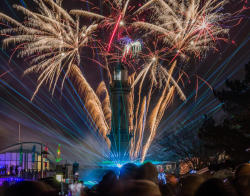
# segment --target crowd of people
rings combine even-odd
[[[146,163],[138,167],[136,164],[128,163],[123,166],[120,170],[119,176],[113,171],[107,172],[99,183],[91,188],[84,187],[77,193],[70,193],[67,195],[91,196],[250,196],[250,165],[248,162],[237,167],[234,176],[223,179],[215,178],[213,176],[192,174],[186,176],[178,179],[173,175],[169,175],[166,177],[166,181],[159,180],[158,176],[158,172],[155,166],[150,163]],[[3,186],[1,189],[0,195],[7,196],[30,196],[28,195],[36,196],[59,195],[49,186],[40,182],[25,181],[8,187]]]
[[[26,169],[21,169],[21,167],[15,166],[10,166],[9,168],[5,166],[6,167],[1,168],[0,171],[0,176],[3,177],[3,176],[6,177],[10,176],[17,177],[25,179],[39,179],[39,178],[41,174],[36,170],[29,169],[25,170]]]
[[[32,180],[36,180],[41,178],[42,174],[41,175],[41,170],[39,171],[35,169],[23,169],[19,166],[12,166],[8,167],[7,165],[1,168],[0,169],[0,177],[7,177],[9,176],[16,177],[28,180],[28,179]],[[55,172],[50,170],[44,169],[43,172],[43,177],[47,177],[52,175],[56,173]]]
[[[14,175],[18,175],[18,174],[20,171],[20,167],[11,165],[11,166],[8,167],[8,165],[4,165],[6,166],[2,166],[0,169],[0,176]]]

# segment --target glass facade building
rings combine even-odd
[[[37,153],[35,153],[23,152],[22,154],[18,152],[8,152],[0,154],[0,168],[2,168],[6,165],[8,169],[11,166],[15,168],[17,166],[22,168],[20,169],[26,169],[24,170],[31,169],[32,169],[40,171],[42,162],[41,161],[41,155]],[[51,169],[50,168],[50,162],[48,159],[44,158],[43,159],[43,168]],[[23,161],[20,161],[20,156],[22,156],[21,160]]]
[[[21,170],[34,170],[39,171],[43,168],[44,169],[51,169],[51,165],[54,165],[55,161],[55,157],[53,153],[49,151],[49,152],[44,153],[43,148],[44,150],[44,146],[45,145],[37,143],[27,142],[26,143],[16,144],[6,148],[0,151],[0,174],[2,169],[6,167],[6,172],[10,172],[11,169],[15,169],[17,167]],[[41,159],[41,154],[43,154],[43,162]]]

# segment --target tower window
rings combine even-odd
[[[121,70],[116,70],[114,73],[114,80],[121,80]]]

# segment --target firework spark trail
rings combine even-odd
[[[76,89],[79,89],[79,93],[84,101],[86,107],[91,116],[91,117],[97,126],[99,131],[102,135],[106,141],[109,146],[110,146],[110,142],[107,136],[109,132],[109,128],[104,116],[102,108],[102,105],[97,96],[86,80],[83,76],[80,70],[77,66],[73,65],[72,68],[70,75],[70,76],[74,77],[72,79],[73,82],[75,79],[76,85],[78,88]]]
[[[224,67],[225,69],[225,67],[240,50],[240,49],[248,43],[250,39],[250,37],[247,37],[241,45],[236,49],[232,55],[228,58],[219,66],[205,79],[208,81],[210,81],[213,77],[217,76],[211,84],[213,86],[218,79],[219,81],[219,76],[218,72],[221,72],[221,74]],[[169,125],[168,126],[169,129],[173,128],[177,123],[180,118],[182,118],[182,116],[185,113],[177,114],[179,113],[179,112],[185,105],[185,103],[183,103],[171,114],[168,116],[166,120],[165,119],[163,123],[161,126],[162,128],[166,126],[166,123],[171,121],[171,124]],[[207,90],[204,95],[199,98],[201,99],[207,99],[208,93],[209,90]],[[195,95],[195,90],[187,99],[187,101],[190,101]],[[206,84],[201,84],[199,88],[201,88]],[[218,60],[214,63],[215,66]],[[173,116],[177,115],[178,114],[177,118]],[[170,120],[173,119],[173,121]],[[190,117],[189,115],[188,118]],[[190,107],[192,107],[191,105]]]
[[[113,42],[114,39],[120,29],[124,29],[125,21],[127,17],[131,17],[128,13],[127,15],[128,8],[130,1],[131,0],[127,0],[117,1],[116,0],[112,1],[108,0],[109,1],[104,1],[104,4],[107,3],[111,11],[110,12],[108,16],[104,16],[96,13],[94,12],[82,10],[71,10],[70,13],[77,16],[80,16],[97,20],[98,24],[107,28],[108,29],[114,26],[113,30],[111,34],[111,37],[108,43],[107,51],[110,52]]]
[[[176,60],[172,65],[169,71],[165,70],[168,74],[164,76],[165,78],[165,87],[162,94],[153,110],[148,113],[149,117],[147,120],[147,115],[150,103],[154,82],[151,75],[150,88],[148,92],[148,98],[144,97],[141,104],[140,101],[141,91],[144,79],[140,83],[138,95],[139,97],[137,104],[135,115],[135,122],[133,135],[133,141],[132,139],[131,144],[130,154],[132,159],[137,160],[140,153],[140,150],[142,150],[141,155],[141,162],[145,159],[148,149],[152,142],[156,134],[157,127],[158,127],[161,119],[166,109],[169,104],[173,99],[175,89],[180,89],[176,81],[172,77],[173,71],[176,66]],[[144,125],[143,121],[147,123],[147,131],[149,131],[149,138],[142,138],[144,130]],[[181,95],[184,100],[185,99],[185,95],[181,91]],[[139,74],[137,77],[141,78],[142,76]],[[144,146],[143,144],[143,140],[146,140]],[[150,74],[154,74],[152,70]],[[155,63],[156,59],[152,62]],[[144,70],[147,72],[149,70]],[[174,85],[171,87],[172,83]],[[131,86],[134,88],[134,85]],[[168,89],[168,94],[167,92]]]
[[[141,82],[139,86],[138,99],[136,110],[135,115],[135,124],[134,129],[136,130],[134,130],[136,134],[138,123],[138,119],[137,121],[138,117],[138,114],[140,106],[141,107],[140,103],[141,97],[141,92],[143,84],[143,82]],[[146,76],[145,74],[144,78]],[[136,81],[135,79],[135,81],[134,84]],[[133,89],[133,84],[132,87]]]
[[[138,75],[135,81],[132,86],[133,87],[141,78],[141,81],[139,87],[139,93],[138,91],[139,100],[138,100],[135,114],[134,139],[134,141],[136,141],[135,136],[136,138],[137,127],[139,132],[141,131],[140,126],[140,119],[139,121],[136,119],[140,118],[141,120],[144,113],[139,113],[139,108],[143,107],[140,102],[141,95],[143,83],[146,76],[148,72],[150,73],[150,77],[151,83],[149,91],[149,93],[147,105],[147,113],[149,107],[151,98],[151,94],[153,86],[154,85],[158,84],[158,83],[156,78],[161,77],[160,79],[161,83],[162,86],[164,80],[166,85],[170,90],[171,88],[169,84],[170,84],[170,82],[175,86],[182,100],[185,100],[186,98],[184,94],[181,90],[177,83],[172,77],[172,72],[175,66],[176,66],[176,62],[173,63],[171,68],[169,72],[159,64],[157,59],[153,59]],[[160,66],[160,69],[156,69],[156,66]],[[137,142],[141,142],[141,139],[140,141]]]
[[[172,86],[166,96],[166,93],[167,87],[165,87],[162,95],[157,104],[153,110],[149,118],[148,124],[150,132],[150,134],[147,140],[145,145],[143,146],[142,153],[141,161],[143,162],[144,161],[148,150],[156,134],[156,131],[160,121],[167,106],[171,100],[171,97],[173,97],[174,89]]]
[[[95,93],[83,77],[80,70],[75,65],[80,65],[80,58],[79,49],[88,45],[93,40],[92,33],[96,30],[97,26],[95,23],[89,26],[79,26],[79,18],[74,19],[58,4],[50,0],[35,1],[40,8],[40,12],[33,12],[21,6],[15,5],[13,7],[22,12],[26,17],[26,21],[22,24],[4,14],[0,13],[0,21],[7,22],[14,26],[0,31],[2,33],[12,35],[2,40],[5,47],[12,43],[15,44],[23,44],[23,46],[18,52],[18,57],[33,56],[35,57],[30,60],[31,67],[26,70],[25,73],[35,72],[40,74],[38,78],[38,85],[32,97],[33,100],[43,83],[49,84],[49,89],[54,93],[58,79],[65,69],[65,74],[62,81],[62,87],[67,76],[70,75],[73,79],[78,78],[77,84],[79,84],[84,90],[88,90],[89,94],[87,98],[91,97],[92,101],[86,102],[89,101],[85,98],[87,111],[89,111],[97,126],[97,130],[104,136],[108,144],[110,142],[106,136],[108,132],[109,128],[105,120],[100,101],[99,100]]]
[[[131,87],[129,98],[128,102],[129,114],[130,118],[129,122],[130,130],[131,131],[133,130],[133,126],[134,112],[133,113],[134,107],[134,87],[132,87],[133,82],[134,84],[135,77],[135,73],[131,74],[128,78],[128,83]]]
[[[157,60],[152,60],[147,66],[147,67],[142,70],[138,75],[132,86],[133,89],[138,80],[141,79],[140,85],[139,86],[139,90],[138,94],[139,98],[136,109],[135,114],[135,125],[133,126],[134,130],[133,134],[134,136],[132,142],[131,140],[132,146],[130,152],[131,157],[134,159],[138,158],[140,147],[143,143],[142,132],[144,132],[143,125],[142,121],[143,122],[144,120],[148,121],[150,120],[144,119],[144,115],[146,111],[148,114],[148,111],[150,103],[153,86],[156,82],[156,69],[152,69],[152,65],[158,66],[158,62],[154,62]],[[165,79],[165,82],[168,89],[172,89],[171,88],[169,84],[174,84],[174,85],[178,90],[181,98],[184,100],[186,99],[185,96],[181,90],[177,83],[172,77],[173,70],[176,66],[176,62],[172,63],[172,67],[169,72],[162,67],[165,70],[160,73],[163,73],[164,75],[162,80]],[[142,87],[146,76],[150,69],[150,87],[147,99],[147,102],[145,96],[142,103],[140,103],[140,100],[142,91]],[[143,147],[146,149],[149,147],[155,135],[156,134],[151,134],[146,144],[147,147]],[[154,132],[153,128],[152,127],[149,131]],[[144,150],[145,153],[148,150]],[[163,91],[164,95],[165,91]],[[163,81],[162,84],[163,86]],[[146,104],[146,109],[145,107]],[[152,113],[154,112],[153,110]],[[155,130],[156,132],[156,127]]]
[[[135,136],[136,132],[135,132],[136,130],[134,128],[134,89],[132,86],[128,97],[128,107],[129,117],[128,121],[129,129],[129,134],[133,135],[133,137],[131,139],[130,145],[130,149],[134,149],[135,145]],[[135,72],[134,74],[131,74],[128,78],[128,84],[131,86],[133,84],[135,76]],[[132,151],[134,150],[130,150],[130,157],[133,157],[134,152]]]
[[[111,130],[111,121],[112,113],[110,103],[110,99],[108,90],[106,85],[104,81],[102,81],[99,85],[96,91],[96,94],[100,97],[104,94],[105,97],[104,98],[102,102],[102,106],[103,112],[105,116],[106,121],[109,127],[109,130]]]
[[[48,83],[53,95],[58,80],[61,73],[64,68],[66,69],[66,73],[63,82],[70,70],[72,64],[75,63],[79,64],[79,49],[87,44],[91,38],[92,32],[96,29],[97,25],[91,25],[88,27],[84,26],[80,29],[78,21],[74,22],[70,15],[58,5],[52,1],[46,0],[51,9],[45,5],[44,1],[40,1],[39,5],[41,9],[41,13],[32,12],[21,6],[15,5],[14,7],[18,10],[24,13],[27,17],[27,21],[23,24],[20,23],[1,13],[1,20],[9,22],[16,27],[1,30],[1,32],[6,33],[17,34],[4,39],[3,43],[5,47],[12,43],[16,44],[19,43],[25,44],[21,50],[20,48],[19,55],[21,57],[36,55],[31,61],[32,66],[25,71],[25,73],[34,72],[40,73],[37,88],[32,98],[32,100],[43,83]]]
[[[167,82],[166,80],[166,85],[161,96],[158,101],[158,102],[154,108],[153,109],[149,117],[148,124],[150,134],[147,140],[145,145],[143,146],[142,153],[141,161],[144,161],[145,158],[148,150],[156,134],[156,131],[162,118],[165,111],[167,107],[173,98],[175,89],[177,87],[173,86],[169,87],[171,79],[170,77],[173,73],[174,70],[176,66],[176,60],[171,66],[170,70],[169,71],[169,76]],[[168,92],[166,91],[169,90]]]
[[[135,149],[130,149],[134,152],[133,157],[136,158],[139,156],[139,153],[143,138],[144,124],[143,122],[145,121],[145,117],[146,105],[146,95],[143,99],[140,113],[139,117],[137,131],[138,129],[138,135],[139,135],[137,140],[136,141],[135,145]]]
[[[112,35],[108,45],[108,51],[109,53],[113,40],[116,33],[121,20],[122,16],[121,14],[118,18],[117,22],[112,33]]]
[[[226,40],[225,35],[229,33],[229,28],[223,28],[222,24],[226,22],[230,19],[231,15],[227,13],[225,15],[221,12],[227,1],[211,0],[206,1],[203,5],[199,0],[194,0],[187,2],[183,1],[177,2],[173,0],[164,1],[162,0],[157,0],[153,1],[150,1],[137,11],[142,11],[146,9],[151,9],[158,12],[154,23],[140,22],[136,22],[131,24],[137,28],[143,28],[160,37],[167,46],[171,49],[167,52],[176,57],[180,56],[187,59],[192,55],[200,58],[203,55],[211,48],[215,47],[218,40]]]

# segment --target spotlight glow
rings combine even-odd
[[[121,164],[117,164],[117,167],[120,168],[123,166]]]

